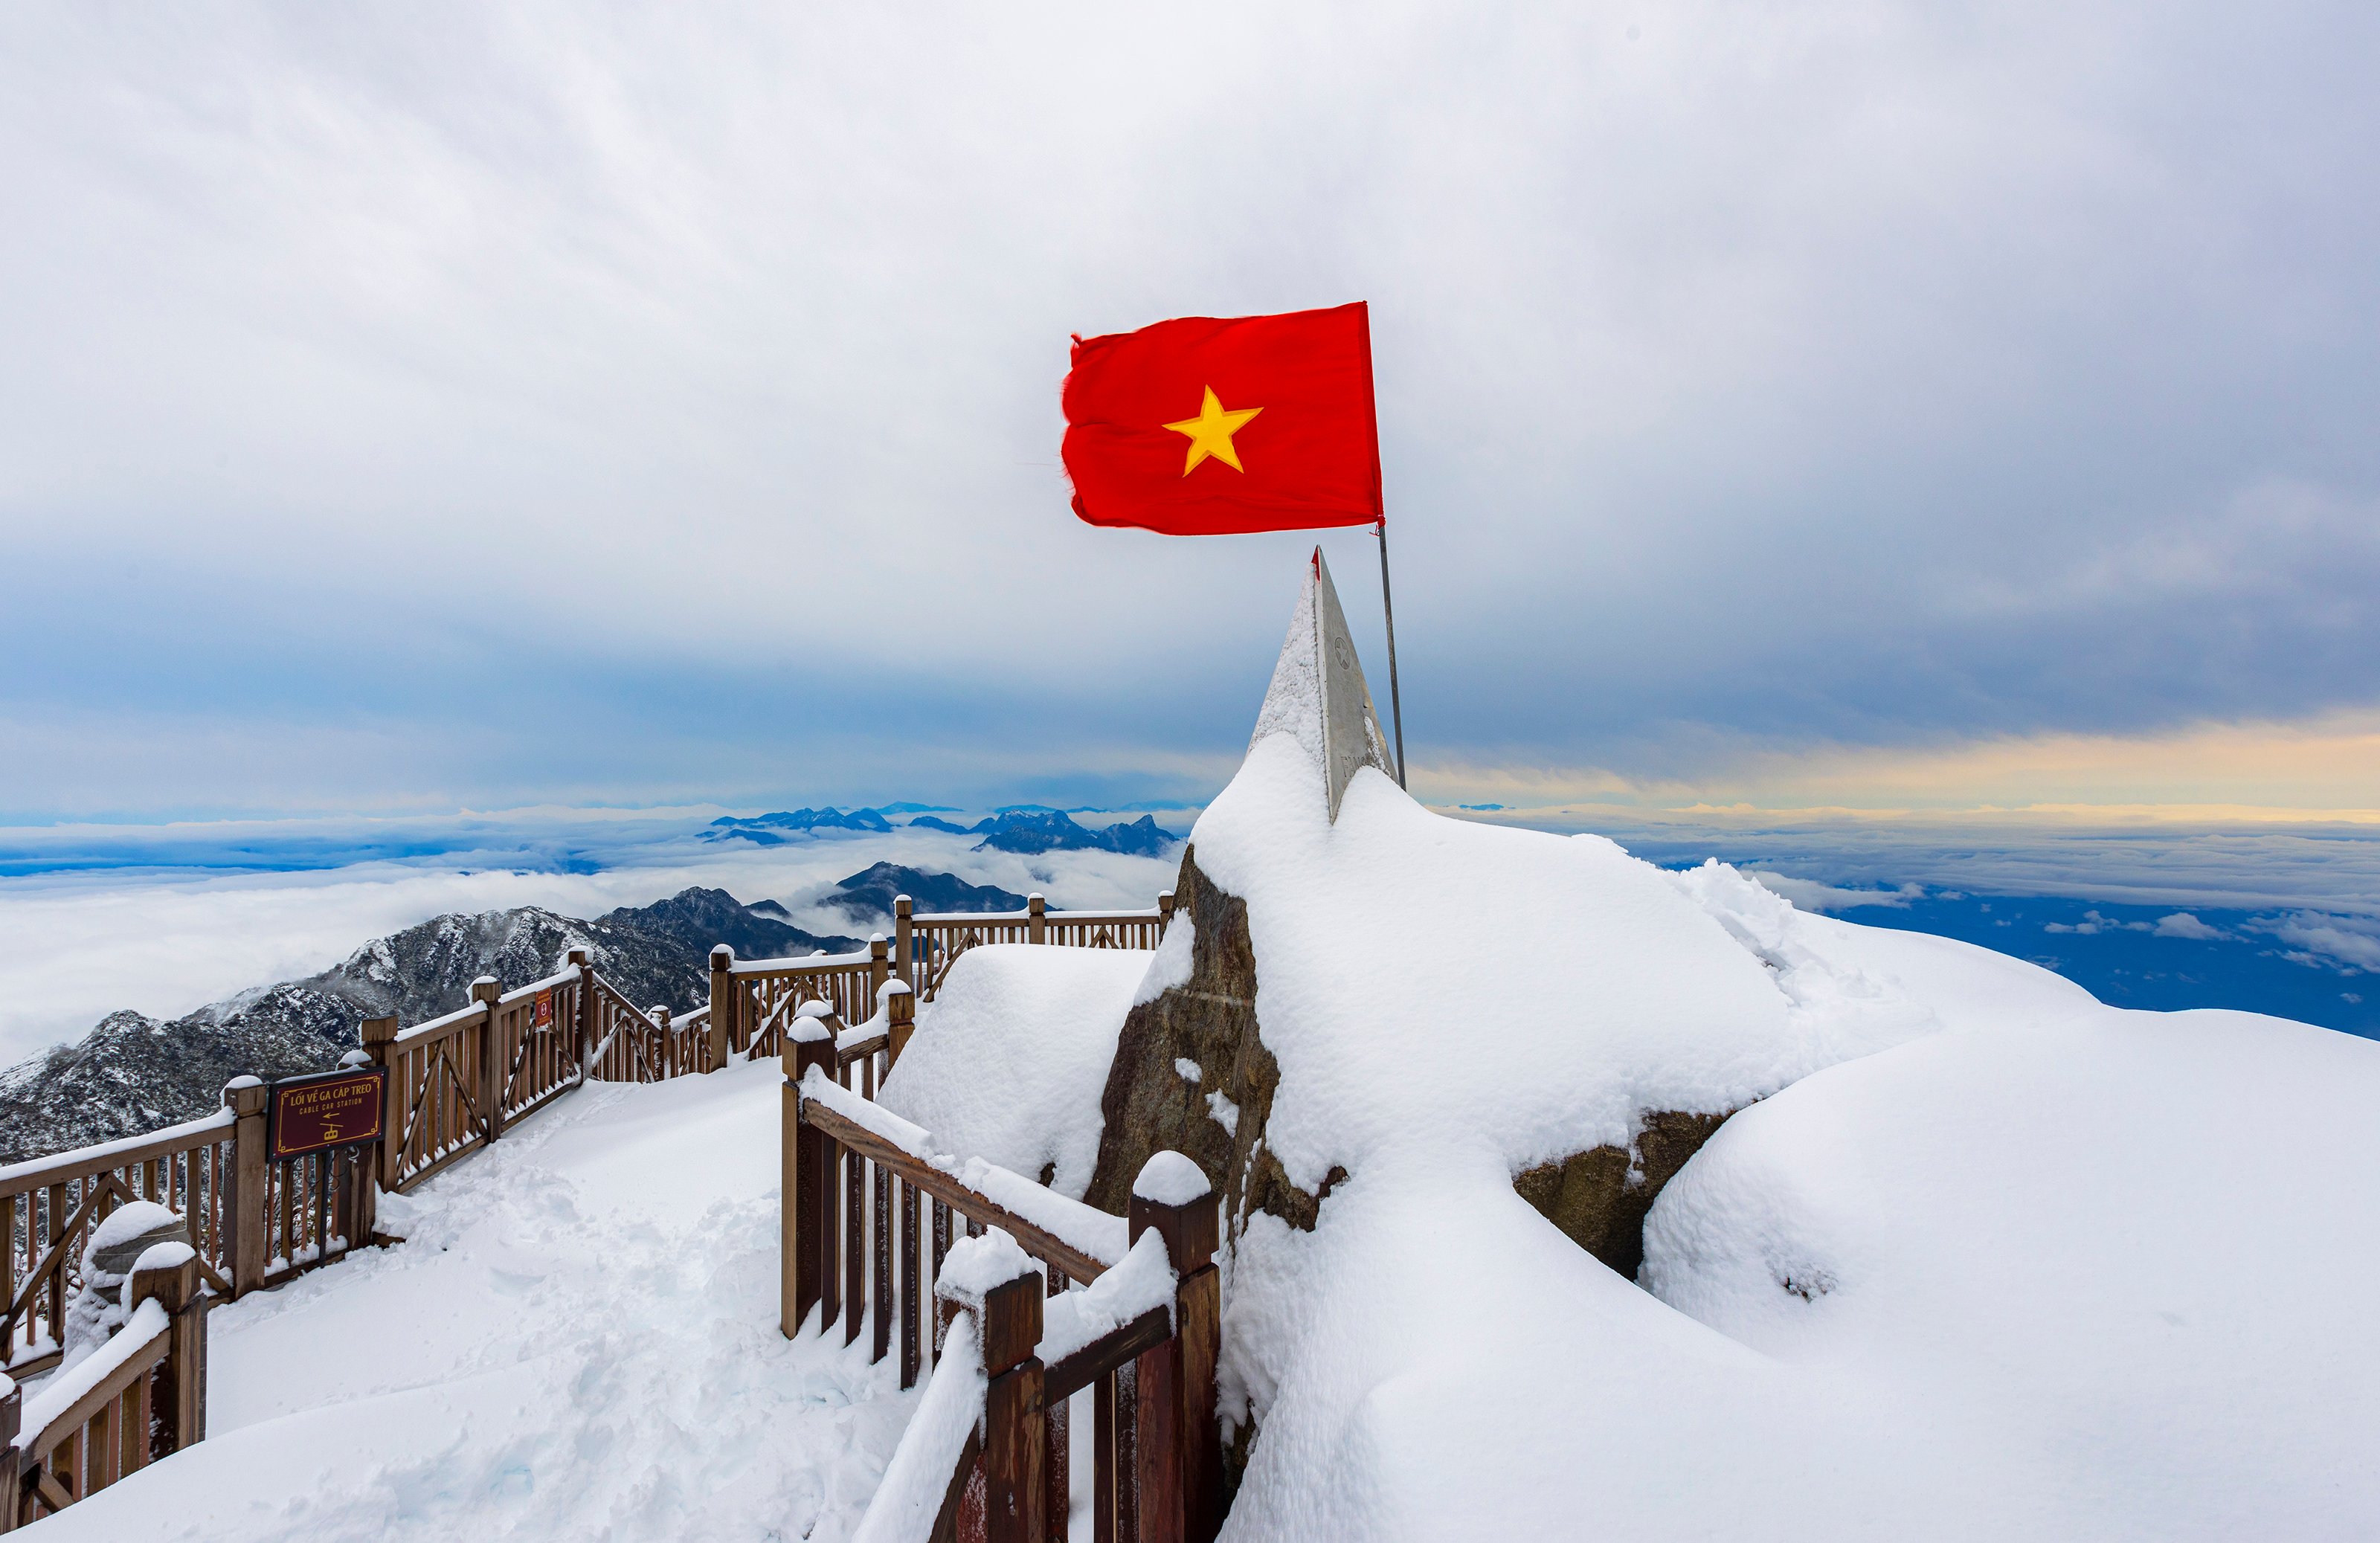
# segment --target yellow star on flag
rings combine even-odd
[[[1234,446],[1232,435],[1262,411],[1261,407],[1238,410],[1224,410],[1212,386],[1207,386],[1198,417],[1163,425],[1167,430],[1184,434],[1190,440],[1183,476],[1186,476],[1210,456],[1237,471],[1245,471]]]

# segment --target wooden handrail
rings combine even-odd
[[[185,1245],[172,1262],[131,1271],[121,1291],[128,1319],[115,1334],[75,1367],[60,1374],[29,1403],[13,1384],[0,1378],[0,1532],[28,1524],[43,1513],[55,1513],[155,1461],[204,1439],[207,1302],[200,1294],[198,1257]]]
[[[225,1139],[233,1122],[228,1112],[220,1112],[148,1135],[65,1151],[0,1168],[0,1200],[100,1172],[139,1165],[164,1157],[175,1156]]]
[[[1057,1361],[1049,1364],[1045,1372],[1045,1397],[1053,1403],[1089,1387],[1097,1378],[1110,1372],[1169,1341],[1173,1335],[1172,1315],[1167,1308],[1154,1308],[1108,1332]]]
[[[1008,1232],[1029,1253],[1049,1262],[1073,1279],[1088,1281],[1107,1269],[1107,1262],[1083,1250],[865,1127],[818,1100],[804,1100],[800,1118],[845,1149],[850,1149],[971,1221]]]

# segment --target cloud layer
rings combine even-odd
[[[1297,537],[1172,542],[1075,523],[1054,456],[1066,337],[1177,315],[1373,301],[1410,737],[1418,760],[1600,767],[1631,780],[1691,779],[1741,755],[2305,719],[2380,701],[2368,598],[2380,579],[2380,202],[2374,12],[2344,5],[1743,6],[1622,3],[1479,14],[1400,6],[1227,7],[1199,26],[1104,7],[235,6],[144,12],[35,4],[0,18],[0,169],[12,215],[0,269],[0,731],[17,747],[0,819],[553,801],[872,798],[888,779],[927,794],[1147,796],[1212,788],[1234,763],[1293,592]],[[1328,541],[1380,677],[1364,537]]]

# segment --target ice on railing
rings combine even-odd
[[[30,1450],[50,1424],[170,1330],[171,1318],[154,1297],[143,1301],[122,1327],[103,1346],[73,1367],[53,1376],[22,1406],[20,1430],[14,1443],[19,1450]]]
[[[1087,1285],[1071,1289],[1045,1301],[1042,1337],[1037,1353],[1045,1365],[1055,1364],[1155,1308],[1165,1308],[1171,1324],[1175,1301],[1177,1276],[1160,1233],[1152,1228],[1129,1248],[1123,1258]]]
[[[228,1108],[201,1118],[156,1130],[0,1167],[0,1188],[27,1176],[80,1170],[94,1172],[113,1166],[108,1160],[120,1154],[188,1138],[193,1146],[203,1144],[203,1138],[215,1132],[229,1132],[237,1118]]]
[[[951,1324],[938,1362],[859,1525],[851,1536],[854,1543],[922,1543],[930,1537],[959,1462],[982,1418],[988,1389],[978,1330],[973,1315],[962,1313]],[[986,1240],[970,1239],[954,1245],[945,1269],[964,1246]]]

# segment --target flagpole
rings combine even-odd
[[[1384,616],[1386,623],[1398,781],[1401,788],[1405,786],[1405,755],[1402,741],[1401,710],[1385,521],[1383,516],[1375,527],[1380,548]]]

